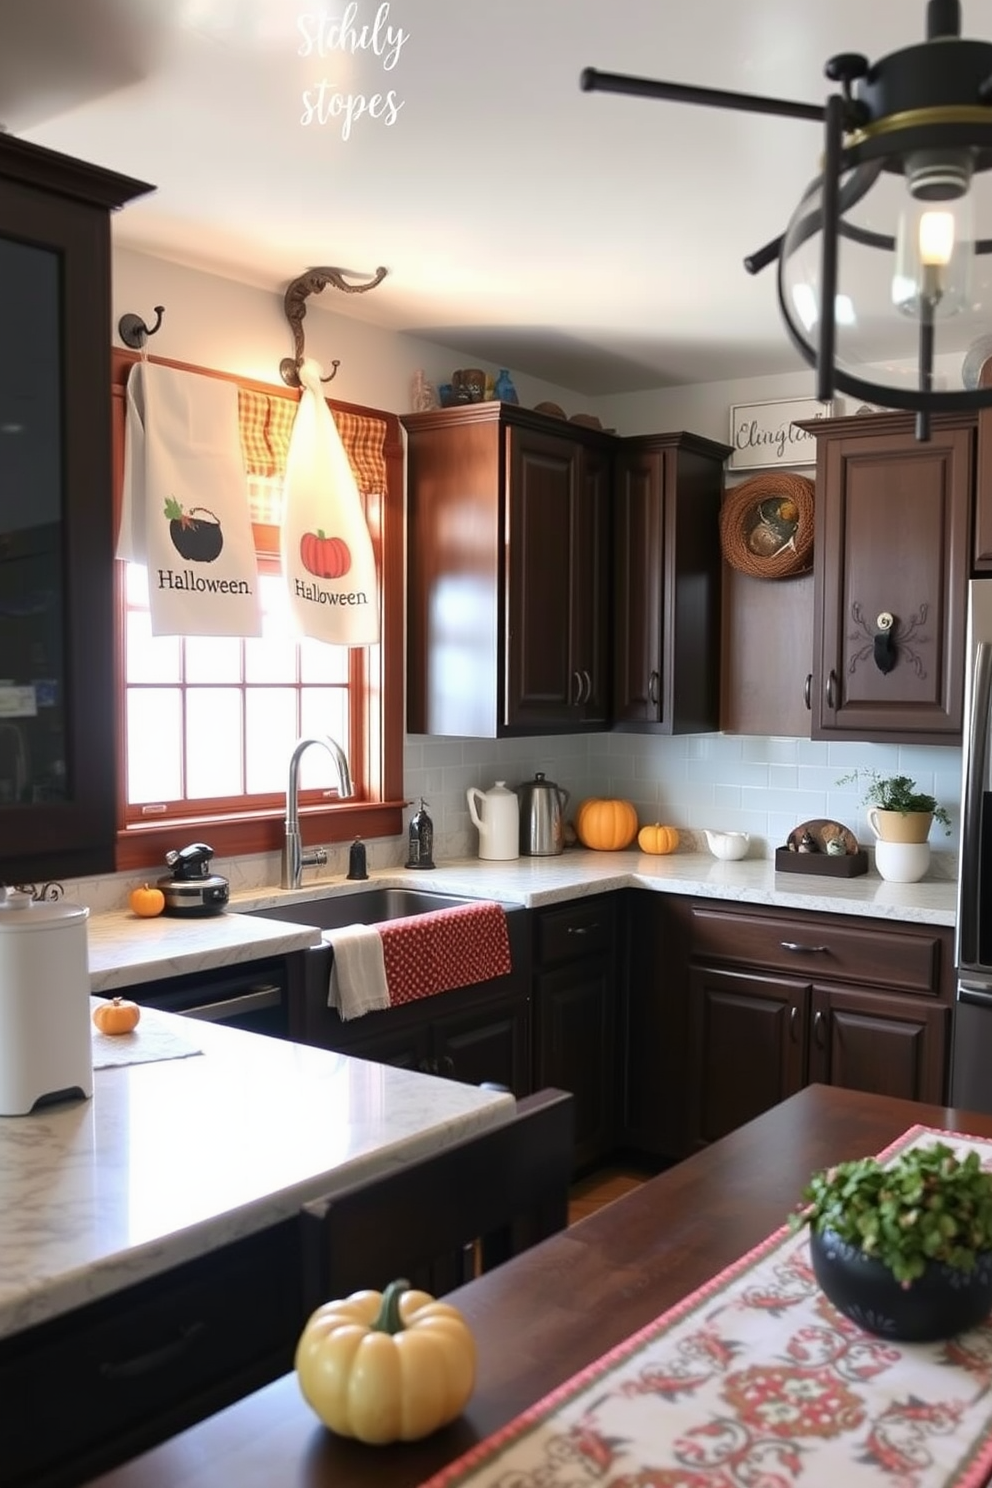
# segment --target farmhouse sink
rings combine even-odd
[[[372,924],[480,902],[476,899],[402,887],[370,889],[343,896],[332,896],[249,911],[252,916],[332,930],[355,924]]]

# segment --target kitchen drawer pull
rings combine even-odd
[[[648,688],[648,700],[651,704],[656,706],[659,701],[659,683],[660,679],[658,671],[654,670],[650,674]]]
[[[790,1035],[793,1042],[798,1042],[799,1034],[799,1008],[794,1005],[790,1011]]]
[[[825,1047],[825,1036],[826,1019],[822,1010],[818,1010],[815,1014],[813,1024],[813,1031],[814,1037],[817,1047],[821,1049]]]
[[[581,674],[577,669],[573,671],[572,677],[574,682],[574,698],[571,705],[578,706],[582,701],[583,686]]]
[[[202,1320],[181,1326],[179,1336],[170,1342],[129,1359],[116,1362],[104,1362],[99,1365],[99,1373],[105,1378],[114,1380],[135,1378],[166,1366],[182,1356],[194,1340],[206,1330],[206,1325]]]
[[[828,947],[824,945],[811,945],[790,941],[782,941],[780,944],[781,948],[791,952],[803,954],[808,954],[827,953]]]
[[[825,690],[827,707],[832,711],[835,711],[837,707],[837,678],[836,673],[832,668],[827,677]]]
[[[438,1071],[441,1075],[451,1077],[454,1072],[454,1061],[451,1055],[444,1054],[436,1066]]]
[[[230,1021],[233,1017],[280,1006],[283,996],[281,987],[274,984],[259,987],[246,994],[181,1010],[183,1016],[199,1019],[203,1021]]]
[[[804,705],[807,711],[811,711],[811,703],[812,673],[807,673],[805,680],[803,694]]]
[[[599,929],[599,922],[595,922],[585,925],[567,926],[567,935],[586,935]]]
[[[592,691],[592,684],[590,675],[588,671],[583,668],[582,673],[585,686],[584,694],[581,700],[584,704],[590,700]]]

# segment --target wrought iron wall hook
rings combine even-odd
[[[301,386],[298,371],[304,359],[305,345],[302,321],[306,314],[306,301],[310,294],[322,292],[328,284],[348,294],[364,293],[380,284],[388,272],[387,268],[380,266],[366,283],[349,284],[346,277],[351,271],[336,267],[314,267],[292,281],[287,289],[284,300],[285,313],[293,334],[295,357],[281,359],[280,374],[284,382],[291,387]],[[331,362],[332,372],[321,382],[328,382],[333,379],[340,364],[340,358]]]
[[[124,313],[118,323],[118,332],[125,345],[133,350],[141,350],[149,336],[153,335],[160,329],[165,307],[157,304],[154,308],[156,318],[154,323],[150,328],[141,317],[132,312]]]

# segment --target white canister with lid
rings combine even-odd
[[[504,781],[498,781],[486,793],[474,787],[467,788],[467,797],[470,816],[479,831],[479,858],[491,860],[511,860],[519,857],[519,800],[515,792],[507,788]]]
[[[89,910],[67,902],[35,901],[28,892],[8,889],[0,901],[0,1116],[28,1114],[41,1098],[92,1097],[93,1089],[90,988],[86,926]]]

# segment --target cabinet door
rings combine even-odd
[[[336,1046],[349,1057],[363,1059],[400,1068],[434,1073],[429,1026],[426,1014],[421,1021],[412,1023],[405,1021],[403,1026],[398,1028],[385,1027],[363,1037],[341,1039]],[[389,1013],[377,1015],[388,1019]],[[374,1013],[366,1017],[376,1017]]]
[[[552,1086],[572,1092],[575,1100],[575,1169],[588,1168],[612,1151],[615,1139],[614,1017],[616,1001],[613,957],[599,955],[566,963],[558,968],[541,972],[535,978],[536,1087]]]
[[[950,1009],[925,1004],[919,999],[846,988],[814,986],[812,999],[813,1015],[810,1035],[809,1080],[863,1091],[940,1104],[945,1100]]]
[[[8,432],[0,442],[0,668],[3,678],[0,735],[0,828],[7,881],[105,872],[113,868],[116,801],[113,666],[113,556],[110,423],[108,215],[105,209],[0,180],[0,338],[6,368],[0,393],[0,420]]]
[[[571,616],[570,666],[578,674],[581,690],[578,711],[584,724],[606,723],[610,716],[612,681],[612,660],[610,650],[609,585],[609,529],[611,502],[612,461],[608,450],[587,446],[582,448],[573,518],[569,572]]]
[[[800,1089],[805,1082],[805,1048],[810,986],[780,977],[741,974],[694,967],[689,978],[692,1012],[691,1136],[696,1146],[718,1139]]]
[[[817,486],[815,637],[812,737],[954,743],[962,727],[966,584],[969,568],[970,499],[973,475],[973,428],[935,426],[930,441],[921,444],[905,433],[830,433],[821,439]],[[894,665],[887,672],[877,664],[876,653],[887,615],[892,617]]]
[[[529,1002],[524,998],[493,1000],[441,1016],[433,1021],[429,1072],[474,1085],[490,1082],[505,1086],[517,1096],[529,1094],[530,1088]]]
[[[625,896],[626,906],[620,973],[620,1088],[618,1104],[618,1141],[621,1146],[658,1157],[681,1158],[690,1149],[686,1132],[689,1095],[689,1074],[686,1055],[689,1046],[688,925],[692,923],[680,898],[646,890],[628,890]]]
[[[614,497],[616,627],[614,653],[614,717],[616,721],[659,723],[661,718],[662,675],[661,636],[662,577],[665,570],[663,504],[665,452],[657,450],[624,451],[619,460]]]

